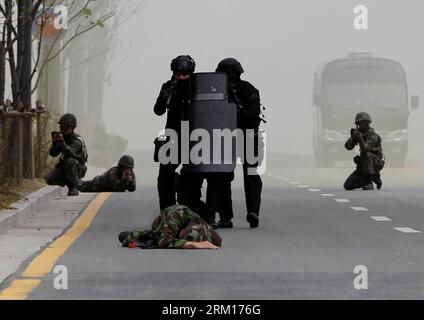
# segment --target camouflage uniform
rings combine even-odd
[[[371,127],[366,133],[362,133],[363,138],[367,146],[367,150],[361,150],[360,155],[355,157],[354,160],[358,168],[349,176],[344,184],[344,188],[347,190],[352,190],[357,188],[361,188],[377,179],[380,179],[380,172],[384,166],[384,158],[382,149],[381,138]],[[350,137],[345,144],[345,149],[351,150],[359,143],[353,137]]]
[[[52,171],[44,177],[48,185],[53,185],[67,186],[70,189],[77,187],[79,179],[83,178],[87,170],[85,164],[87,160],[87,157],[85,145],[83,141],[79,135],[75,133],[71,133],[71,134],[64,136],[64,141],[58,141],[53,143],[49,151],[50,156],[55,157],[61,155],[60,160]]]
[[[132,182],[125,179],[121,179],[122,175],[121,169],[117,165],[102,174],[97,176],[91,180],[87,181],[82,181],[78,187],[79,191],[84,192],[124,192],[127,190],[131,192],[135,191],[136,187],[136,178],[134,172],[130,168],[130,174],[132,178]]]
[[[122,241],[122,245],[126,247],[131,247],[136,246],[144,248],[182,248],[185,243],[189,241],[195,242],[208,241],[220,247],[222,242],[221,238],[217,232],[201,218],[195,213],[187,207],[179,205],[173,205],[163,210],[151,225],[151,229],[135,229],[128,234],[127,238]]]

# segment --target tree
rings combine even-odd
[[[6,72],[10,74],[11,83],[12,109],[16,112],[31,111],[31,94],[35,92],[45,70],[50,62],[60,55],[62,51],[78,38],[97,27],[102,27],[106,21],[113,16],[113,12],[108,12],[94,20],[90,19],[92,15],[92,6],[99,1],[91,0],[17,0],[4,0],[0,5],[0,28],[1,32],[0,39],[0,106],[5,105]],[[41,56],[42,43],[41,35],[43,34],[44,22],[43,17],[49,14],[49,10],[58,5],[66,5],[70,14],[68,21],[69,25],[74,26],[72,35],[64,37],[64,30],[56,37],[46,54]],[[13,120],[8,140],[8,161],[13,165],[10,174],[14,176],[20,175],[15,164],[19,150],[16,137],[20,131],[18,125],[19,121]],[[29,158],[34,156],[28,145],[31,139],[32,121],[26,118],[26,123],[23,140],[24,144],[24,171],[28,173]],[[37,21],[41,21],[41,30],[39,39],[32,36],[32,26]],[[37,45],[37,49],[33,57],[33,48],[35,42]],[[31,84],[35,76],[35,86]]]

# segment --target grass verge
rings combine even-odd
[[[0,188],[0,209],[14,209],[9,207],[10,205],[26,197],[27,195],[40,189],[46,185],[43,179],[28,180],[24,179],[22,184],[18,186],[16,185],[11,185],[6,188]]]

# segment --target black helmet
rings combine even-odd
[[[239,75],[245,72],[244,71],[242,67],[242,66],[239,61],[233,58],[226,58],[219,62],[219,63],[216,69],[216,72],[223,72],[228,74],[229,75]]]
[[[365,112],[361,112],[357,114],[355,118],[355,124],[358,124],[363,121],[367,121],[372,122],[371,118],[369,114]]]
[[[74,127],[74,128],[77,127],[77,120],[75,116],[72,114],[68,113],[63,115],[62,115],[58,122],[58,124],[61,124]]]
[[[194,73],[195,69],[195,61],[188,55],[180,55],[172,60],[171,65],[171,70],[173,71],[174,75],[175,73],[190,74]]]
[[[134,161],[133,157],[132,157],[128,155],[125,155],[121,157],[118,163],[118,166],[121,166],[126,167],[132,169],[134,168]]]

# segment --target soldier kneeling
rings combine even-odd
[[[352,150],[357,145],[359,145],[360,151],[360,155],[354,158],[357,168],[348,178],[344,184],[344,188],[347,190],[351,190],[361,188],[364,190],[374,190],[373,182],[376,183],[378,189],[381,189],[382,185],[380,174],[380,172],[383,168],[385,163],[381,143],[381,137],[370,127],[371,119],[368,113],[362,112],[357,114],[355,119],[356,129],[351,129],[351,136],[347,141],[345,145],[345,149]]]
[[[49,151],[50,156],[55,157],[61,155],[60,161],[56,164],[55,169],[45,176],[46,183],[50,185],[59,185],[63,187],[66,185],[68,188],[68,196],[74,196],[78,195],[78,191],[77,187],[80,179],[84,177],[87,170],[86,164],[88,155],[85,144],[82,138],[77,134],[74,131],[77,125],[77,118],[72,114],[64,114],[60,119],[58,123],[60,126],[60,132],[52,132],[52,145]]]
[[[187,207],[180,205],[173,205],[163,210],[152,224],[150,229],[135,229],[131,232],[127,231],[121,232],[118,237],[123,247],[136,248],[170,248],[193,249],[217,249],[222,246],[222,240],[218,233],[207,223],[199,216]]]
[[[101,175],[97,176],[91,180],[87,181],[81,181],[78,187],[79,191],[84,192],[123,192],[127,191],[131,192],[135,191],[136,187],[136,178],[133,170],[134,166],[134,159],[128,155],[124,155],[119,159],[118,165],[110,169]]]

